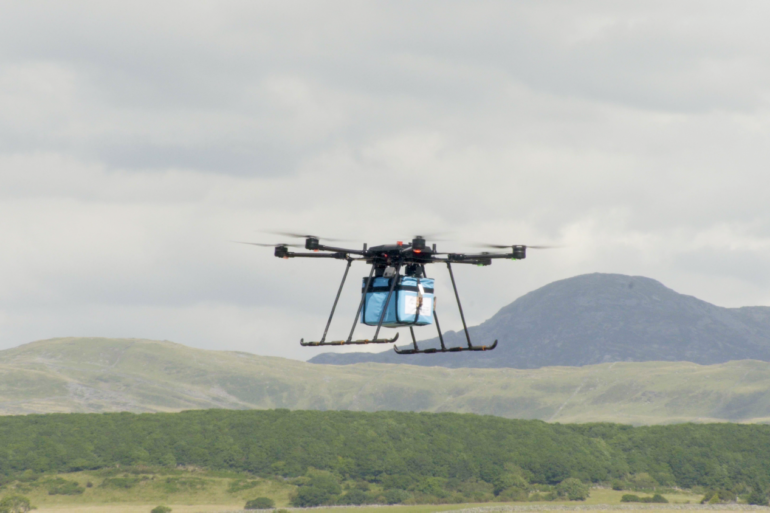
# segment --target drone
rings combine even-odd
[[[279,235],[305,239],[304,249],[308,252],[289,251],[289,247],[303,247],[296,244],[267,244],[243,242],[247,244],[274,248],[274,256],[281,259],[302,258],[326,258],[348,261],[324,331],[320,341],[300,341],[301,346],[334,346],[395,343],[400,336],[397,332],[393,338],[378,338],[381,328],[394,328],[409,327],[412,340],[412,348],[393,346],[396,353],[403,355],[492,350],[497,347],[498,339],[489,345],[473,345],[466,323],[451,264],[469,264],[488,267],[496,259],[522,260],[526,258],[527,249],[545,249],[553,246],[499,245],[482,245],[489,248],[509,250],[505,252],[482,252],[473,254],[457,253],[439,253],[435,243],[429,246],[424,236],[416,235],[408,244],[401,241],[395,243],[370,247],[363,243],[363,249],[349,249],[321,244],[321,240],[335,242],[341,241],[317,236],[280,232],[271,232]],[[448,270],[468,346],[446,347],[435,307],[434,280],[426,276],[426,264],[445,264]],[[369,274],[362,282],[361,298],[348,338],[344,340],[327,341],[326,337],[351,266],[354,261],[361,261],[371,266]],[[435,324],[438,332],[440,348],[419,349],[413,328]],[[373,339],[353,339],[358,322],[368,326],[377,326]]]

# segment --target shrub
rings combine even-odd
[[[386,489],[398,489],[405,490],[409,488],[409,486],[413,484],[413,480],[409,476],[405,475],[389,475],[381,477],[382,486]]]
[[[299,487],[291,499],[291,505],[299,507],[311,507],[332,504],[337,501],[337,497],[341,492],[341,488],[336,478],[329,472],[317,472],[311,472],[306,484]]]
[[[424,477],[413,484],[414,490],[420,493],[440,498],[447,498],[449,495],[444,486],[447,481],[445,478],[428,476],[429,477]]]
[[[335,497],[323,489],[311,486],[303,486],[298,488],[291,498],[291,504],[296,507],[314,507],[329,504],[334,501]]]
[[[557,485],[556,489],[557,493],[560,497],[566,497],[570,500],[585,500],[589,495],[589,487],[577,478],[567,478]]]
[[[17,481],[27,483],[36,481],[39,477],[32,469],[25,470],[21,475],[17,476]]]
[[[0,513],[24,513],[30,511],[31,508],[29,499],[20,495],[12,495],[2,499],[0,502]]]
[[[536,493],[531,496],[529,500],[532,501],[556,501],[559,497],[556,491],[552,490],[547,492],[543,494],[540,493]]]
[[[523,502],[529,500],[529,495],[527,490],[525,489],[514,487],[512,487],[505,490],[497,496],[497,500],[501,501],[510,502]]]
[[[176,493],[186,491],[202,490],[206,488],[207,482],[205,479],[197,478],[193,477],[189,478],[173,478],[169,477],[156,485],[162,489],[165,493]]]
[[[99,468],[100,466],[99,462],[82,458],[77,458],[70,462],[67,466],[70,472],[86,470]]]
[[[768,506],[768,499],[765,493],[764,493],[755,486],[749,494],[746,499],[746,500],[749,505],[753,505]]]
[[[169,507],[163,505],[159,505],[151,510],[151,513],[171,513],[172,509]]]
[[[275,502],[271,498],[265,497],[258,497],[254,499],[246,502],[244,509],[248,510],[271,509],[275,507]]]
[[[493,492],[495,495],[499,495],[504,491],[513,488],[520,490],[526,490],[529,485],[525,478],[518,473],[513,473],[510,472],[499,475],[493,482],[494,488]]]
[[[636,495],[626,494],[621,497],[621,502],[630,502],[653,503],[668,503],[669,501],[664,497],[660,494],[656,494],[650,497],[640,497]]]
[[[374,502],[369,494],[359,489],[352,489],[337,499],[337,504],[344,505],[360,505],[369,504]]]
[[[399,489],[391,489],[385,491],[384,496],[386,504],[398,504],[408,499],[410,495],[407,491]]]
[[[100,486],[106,488],[129,489],[134,487],[139,483],[140,479],[136,477],[118,477],[114,478],[108,478],[103,481]]]
[[[711,490],[707,491],[701,501],[701,504],[715,504],[731,502],[735,501],[736,497],[735,493],[729,490],[721,489],[719,490]]]
[[[80,495],[86,490],[76,482],[67,480],[60,478],[55,478],[57,479],[50,480],[44,483],[48,485],[48,495]]]
[[[624,490],[624,483],[621,481],[616,479],[612,481],[611,486],[613,490],[618,491]]]
[[[166,467],[172,467],[172,468],[177,466],[177,463],[175,458],[172,453],[167,453],[161,457],[160,460],[161,465],[162,465]]]
[[[633,476],[631,479],[631,482],[634,490],[651,490],[655,489],[658,485],[657,481],[653,478],[646,472],[642,472]]]
[[[729,490],[728,490],[723,489],[719,490],[719,496],[721,501],[724,502],[735,502],[737,499],[736,495],[733,491]]]

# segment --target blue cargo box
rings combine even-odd
[[[403,276],[397,276],[392,278],[377,277],[373,279],[369,291],[366,295],[361,315],[361,323],[371,326],[377,326],[383,311],[393,279],[398,280],[390,300],[383,322],[384,327],[422,326],[433,323],[434,297],[434,280],[429,278],[418,278]],[[362,293],[366,287],[368,278],[363,278]],[[422,301],[418,312],[417,305]]]

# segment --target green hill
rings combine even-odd
[[[0,352],[0,414],[127,411],[149,412],[215,408],[240,409],[262,409],[277,408],[323,410],[469,412],[507,417],[566,422],[606,421],[639,424],[724,421],[763,422],[770,420],[770,363],[748,360],[705,366],[682,362],[615,363],[578,367],[553,367],[537,369],[455,369],[369,363],[343,366],[317,365],[298,361],[234,352],[200,350],[169,342],[127,339],[64,338],[31,343]]]

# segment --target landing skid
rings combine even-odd
[[[331,345],[335,346],[348,345],[357,345],[374,344],[372,343],[380,344],[393,343],[397,341],[400,335],[397,332],[394,337],[387,339],[377,339],[371,340],[367,339],[357,340],[349,340],[310,342],[305,342],[303,338],[299,343],[303,346],[324,346]]]
[[[495,349],[499,340],[495,340],[493,344],[489,346],[454,347],[452,348],[432,348],[421,350],[417,348],[415,349],[400,349],[394,345],[394,349],[397,354],[407,355],[414,354],[427,354],[451,352],[472,351],[486,351]]]

